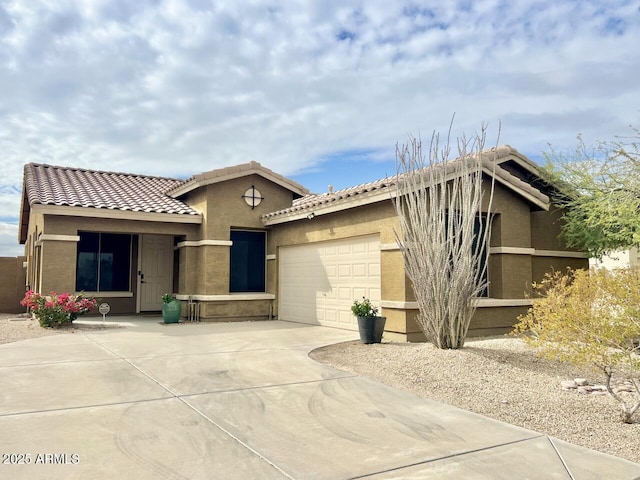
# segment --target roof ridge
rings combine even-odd
[[[548,202],[549,198],[533,186],[513,175],[501,167],[498,161],[512,155],[520,158],[524,156],[508,144],[504,144],[477,152],[473,152],[450,159],[445,162],[424,166],[422,170],[440,167],[457,162],[472,161],[479,161],[481,167],[494,170],[494,175],[527,193],[542,202]],[[403,176],[405,172],[398,172],[394,175],[332,192],[327,192],[319,194],[309,194],[294,200],[291,207],[263,215],[264,219],[275,217],[305,210],[335,201],[348,202],[349,198],[394,186]],[[529,159],[530,164],[536,164]]]
[[[298,194],[303,195],[308,192],[307,188],[297,182],[262,165],[261,163],[251,160],[250,162],[213,169],[195,174],[184,180],[182,185],[178,185],[167,190],[167,195],[178,197],[196,188],[227,179],[253,174],[261,175]]]

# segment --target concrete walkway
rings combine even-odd
[[[356,339],[355,332],[281,322],[160,325],[158,319],[126,318],[130,326],[121,329],[47,337],[0,346],[0,478],[15,479],[284,479],[408,478],[421,479],[631,479],[640,477],[640,466],[400,391],[314,362],[306,354],[316,346]]]

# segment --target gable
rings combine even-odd
[[[177,199],[197,189],[210,185],[253,175],[258,175],[292,192],[296,198],[309,194],[309,190],[297,183],[263,166],[257,162],[252,162],[236,166],[213,170],[196,175],[167,192],[170,196]]]

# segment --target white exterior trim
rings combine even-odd
[[[491,254],[504,254],[525,255],[534,255],[535,249],[531,248],[515,247],[507,247],[501,246],[499,247],[490,247],[489,252]]]
[[[266,256],[266,260],[276,260],[276,254],[269,254]]]
[[[382,251],[401,251],[402,247],[397,243],[389,243],[385,244],[380,244],[378,248]]]
[[[228,240],[201,240],[199,241],[185,241],[177,243],[177,248],[189,247],[212,246],[228,246],[228,247],[232,246],[232,242]]]
[[[70,235],[48,234],[41,234],[35,244],[36,246],[40,245],[45,241],[62,241],[75,242],[79,242],[80,237],[76,235]]]
[[[189,299],[203,302],[222,301],[241,301],[264,300],[275,300],[275,294],[261,293],[241,293],[239,294],[215,295],[176,295],[176,299],[188,301]]]
[[[203,220],[202,215],[177,214],[146,212],[100,208],[60,206],[58,205],[46,205],[36,204],[31,206],[31,210],[35,213],[66,216],[97,218],[104,218],[128,220],[135,220],[155,222],[195,224],[201,224]]]
[[[488,307],[505,307],[528,306],[534,305],[532,299],[504,299],[484,298],[480,298],[477,305],[479,308]],[[418,310],[418,302],[388,301],[382,300],[380,304],[382,308],[410,310]]]
[[[536,249],[534,255],[534,256],[545,257],[554,257],[577,258],[584,258],[586,259],[590,257],[587,253],[571,251],[566,251],[544,250],[540,250]]]

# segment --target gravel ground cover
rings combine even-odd
[[[97,330],[101,330],[107,328],[118,328],[118,327],[98,325],[87,325],[75,324],[55,329],[40,327],[38,321],[25,314],[0,314],[0,344],[9,343],[34,338],[53,335],[76,333],[76,331]]]
[[[462,350],[438,350],[430,344],[388,343],[365,345],[355,341],[323,347],[310,353],[311,358],[333,366],[412,393],[555,437],[579,445],[640,463],[640,423],[624,424],[620,421],[618,403],[609,395],[580,394],[575,390],[563,390],[559,382],[576,378],[586,378],[591,383],[604,383],[603,375],[562,363],[538,358],[534,350],[519,339],[511,337],[502,337],[477,340],[468,340]]]

